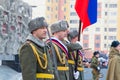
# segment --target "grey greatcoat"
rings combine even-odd
[[[41,76],[44,78],[41,78],[36,77],[37,72],[38,73],[45,74],[51,74],[53,73],[52,62],[50,56],[50,54],[48,52],[48,46],[45,45],[44,42],[40,41],[31,35],[29,35],[28,39],[27,37],[27,42],[21,47],[20,51],[19,55],[20,53],[20,60],[21,68],[22,72],[23,80],[55,80],[53,79],[45,78],[43,77],[45,76]],[[29,45],[31,44],[35,47],[37,52],[38,52],[39,58],[41,62],[42,66],[39,64],[37,59],[31,46]],[[47,67],[43,69],[43,68],[46,64],[47,66]],[[47,58],[44,56],[46,53]],[[46,63],[47,61],[47,65]]]

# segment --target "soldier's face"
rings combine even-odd
[[[66,36],[66,30],[62,30],[64,31],[57,32],[57,33],[59,40],[63,40]]]
[[[65,36],[66,38],[69,32],[69,29],[67,29],[65,30],[66,34],[65,32]]]
[[[116,49],[120,51],[120,43],[116,48]]]
[[[70,41],[74,43],[77,41],[78,41],[78,36],[77,36]]]
[[[33,35],[41,40],[46,38],[47,32],[47,31],[46,27],[42,27],[33,32]]]

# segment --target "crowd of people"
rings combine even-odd
[[[61,20],[57,21],[50,25],[48,25],[44,17],[38,17],[36,18],[31,20],[28,25],[29,31],[30,32],[25,42],[21,47],[19,51],[20,65],[21,67],[23,80],[84,80],[84,70],[82,50],[83,48],[78,40],[78,34],[79,34],[77,30],[73,30],[69,31],[69,25],[66,20]],[[99,55],[99,51],[95,51],[93,57],[92,57],[90,66],[93,70],[92,69],[93,76],[93,80],[98,80],[100,75],[98,74],[100,74],[99,59],[98,61]],[[117,43],[112,43],[111,47],[110,56],[111,56],[110,63],[108,69],[108,75],[111,75],[109,73],[112,68],[111,66],[112,64],[117,66],[118,67],[119,62],[116,62],[115,61],[120,58],[119,57],[119,50],[118,53],[116,49],[120,50],[118,46],[119,44],[118,40]],[[107,80],[120,80],[117,75],[117,71],[115,76],[112,75],[115,78],[107,77]],[[49,37],[47,40],[47,33]],[[114,62],[116,63],[113,64],[113,60]],[[50,32],[49,30],[48,28],[50,28]]]

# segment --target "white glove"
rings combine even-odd
[[[74,78],[77,79],[79,78],[79,72],[77,71],[75,72],[74,70]]]
[[[100,67],[98,65],[97,69],[100,70]]]

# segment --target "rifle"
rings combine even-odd
[[[49,31],[47,27],[47,29],[48,35],[50,42],[51,49],[53,58],[54,68],[55,73],[57,78],[57,80],[60,80],[58,73],[57,66],[57,61],[55,53],[54,54],[55,51],[53,47],[52,41],[50,36],[50,32]]]

